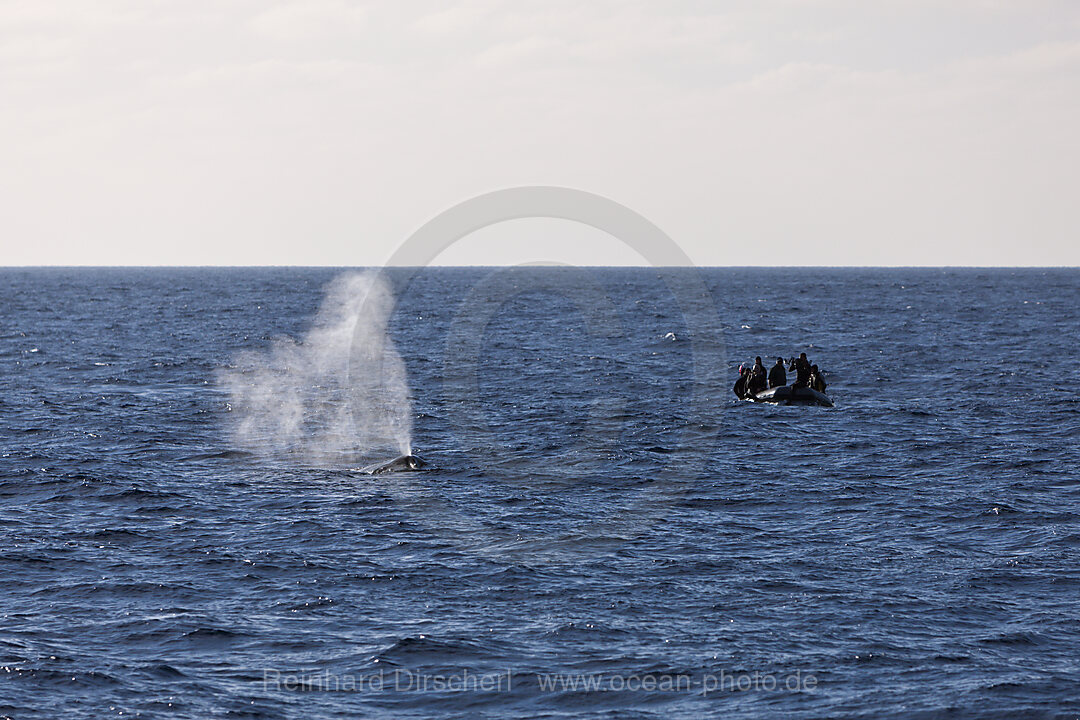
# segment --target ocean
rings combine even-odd
[[[519,267],[368,271],[312,268],[3,269],[0,279],[0,715],[15,718],[703,718],[1068,718],[1080,716],[1080,383],[1080,271],[1073,269],[650,269]],[[835,407],[780,407],[738,401],[731,390],[740,364],[802,353],[823,369]],[[407,452],[424,458],[424,471],[367,475],[360,468]]]

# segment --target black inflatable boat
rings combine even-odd
[[[833,403],[827,395],[807,387],[794,388],[790,386],[782,386],[759,392],[746,398],[755,402],[763,402],[784,405],[816,405],[828,407],[833,407]]]

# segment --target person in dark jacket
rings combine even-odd
[[[798,358],[793,360],[789,368],[796,371],[796,380],[792,387],[808,387],[810,382],[811,366],[808,360],[805,351]]]
[[[811,366],[811,371],[809,385],[811,388],[819,392],[824,393],[827,386],[822,373],[816,364]]]
[[[783,358],[778,357],[775,365],[770,369],[768,378],[769,389],[786,385],[786,375]]]
[[[746,387],[749,376],[749,370],[740,365],[739,370],[739,378],[734,382],[733,391],[739,399],[743,399],[747,394],[747,389]]]
[[[754,366],[750,371],[750,376],[747,385],[748,390],[752,394],[765,390],[767,387],[767,374],[760,356],[756,358]]]

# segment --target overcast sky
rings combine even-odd
[[[409,234],[444,209],[480,193],[520,185],[561,185],[598,193],[636,210],[664,229],[698,265],[1080,265],[1080,4],[1074,0],[749,0],[742,2],[555,0],[366,3],[341,0],[0,0],[0,264],[382,265]],[[490,264],[543,260],[605,265],[642,262],[617,240],[564,221],[515,221],[477,233],[443,253],[442,264]]]

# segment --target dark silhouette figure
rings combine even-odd
[[[783,359],[778,357],[775,365],[770,369],[768,378],[769,389],[786,385],[786,374]]]
[[[749,376],[749,369],[740,366],[738,379],[736,380],[732,389],[738,398],[742,399],[746,397],[748,393],[747,387],[747,383]]]
[[[808,387],[810,382],[811,366],[808,360],[805,351],[798,358],[793,360],[789,368],[796,371],[796,380],[792,387]]]
[[[747,384],[748,389],[751,394],[755,394],[766,389],[768,384],[767,379],[767,373],[765,369],[760,356],[756,358],[755,363],[750,372],[750,377]]]

